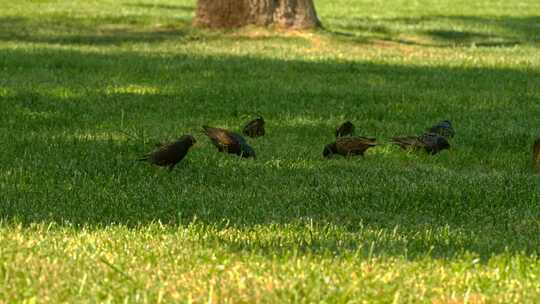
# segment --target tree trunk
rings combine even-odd
[[[218,28],[226,28],[241,27],[247,25],[267,26],[274,25],[281,28],[300,29],[304,29],[320,27],[321,24],[317,16],[313,0],[198,0],[195,20],[194,24],[201,27]]]

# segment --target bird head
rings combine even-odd
[[[336,129],[336,137],[342,136],[348,134],[352,134],[354,131],[354,126],[351,121],[346,121],[340,126]]]
[[[441,125],[445,125],[449,127],[452,127],[452,124],[450,120],[443,120],[442,122],[441,120]]]
[[[323,157],[328,157],[335,153],[336,153],[336,144],[335,142],[327,145],[326,145],[323,151]]]
[[[439,149],[438,150],[450,149],[450,145],[446,138],[442,137],[438,137],[437,140],[437,145]]]
[[[243,145],[242,150],[242,156],[246,158],[247,158],[251,157],[256,158],[256,154],[254,149],[248,145],[246,144],[247,145]]]
[[[192,135],[188,134],[189,135],[185,135],[180,138],[179,141],[182,141],[188,143],[190,147],[191,146],[195,145],[197,141],[196,140]]]

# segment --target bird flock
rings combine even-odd
[[[390,142],[405,150],[418,151],[423,151],[430,155],[434,155],[450,147],[449,140],[454,137],[455,131],[450,121],[445,120],[427,129],[425,133],[415,136],[393,137]],[[326,145],[323,150],[323,157],[328,158],[334,155],[340,155],[348,158],[357,155],[363,156],[366,150],[377,145],[376,139],[354,135],[355,127],[352,122],[346,121],[335,130],[336,140]],[[197,141],[192,135],[186,134],[175,141],[167,144],[157,144],[154,150],[138,159],[140,161],[145,161],[158,166],[167,167],[171,171],[181,161],[185,158],[191,148]],[[220,152],[234,154],[242,158],[256,158],[256,152],[248,143],[242,135],[229,130],[207,126],[202,126],[203,132]],[[242,131],[243,135],[253,138],[265,136],[265,121],[261,116],[246,124]],[[540,138],[535,145],[535,160],[540,167]]]

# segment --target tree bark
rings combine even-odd
[[[212,28],[229,28],[240,27],[248,25],[267,26],[274,25],[280,28],[299,29],[306,29],[320,27],[321,24],[317,16],[313,0],[198,0],[195,20],[194,24],[198,26]]]

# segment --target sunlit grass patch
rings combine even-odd
[[[139,85],[135,85],[134,84],[125,86],[108,87],[104,90],[106,94],[134,94],[141,95],[154,94],[158,94],[159,92],[159,88],[150,86]]]
[[[9,92],[8,88],[1,87],[0,90],[0,97],[4,97],[8,95],[9,93]]]
[[[324,297],[334,301],[351,300],[358,297],[374,300],[381,299],[409,301],[418,301],[428,298],[460,299],[487,298],[486,291],[495,295],[502,301],[526,301],[532,294],[521,292],[522,285],[516,282],[523,272],[536,273],[534,257],[524,257],[517,262],[507,252],[484,261],[474,254],[462,253],[457,260],[432,259],[428,256],[410,260],[399,257],[378,257],[376,244],[383,240],[400,238],[399,228],[386,232],[376,232],[366,240],[361,254],[331,251],[329,244],[318,241],[336,237],[341,240],[345,234],[330,228],[320,235],[309,223],[304,227],[279,227],[280,234],[274,236],[275,228],[255,227],[249,231],[238,231],[234,229],[208,229],[199,224],[193,223],[182,229],[161,228],[156,224],[134,230],[118,227],[100,230],[84,229],[74,233],[68,229],[58,229],[44,224],[30,229],[2,228],[3,242],[18,251],[0,251],[0,255],[13,261],[2,268],[12,277],[3,288],[25,287],[45,299],[64,297],[82,299],[91,294],[100,298],[113,296],[107,291],[114,288],[116,296],[133,300],[142,295],[138,289],[144,286],[147,299],[169,301],[189,298],[199,301],[223,301],[227,300],[266,301],[298,297],[314,300]],[[64,289],[60,282],[67,279],[76,283],[77,288]],[[493,279],[510,286],[504,291],[489,283]],[[534,287],[534,277],[520,281],[528,288]],[[415,236],[428,239],[433,237],[432,231]],[[333,245],[339,248],[350,241],[345,239]],[[19,300],[24,298],[6,294],[8,300]],[[330,249],[318,254],[313,250],[318,247]],[[24,280],[25,274],[31,274],[35,280]],[[218,233],[215,238],[207,238],[213,233]]]

